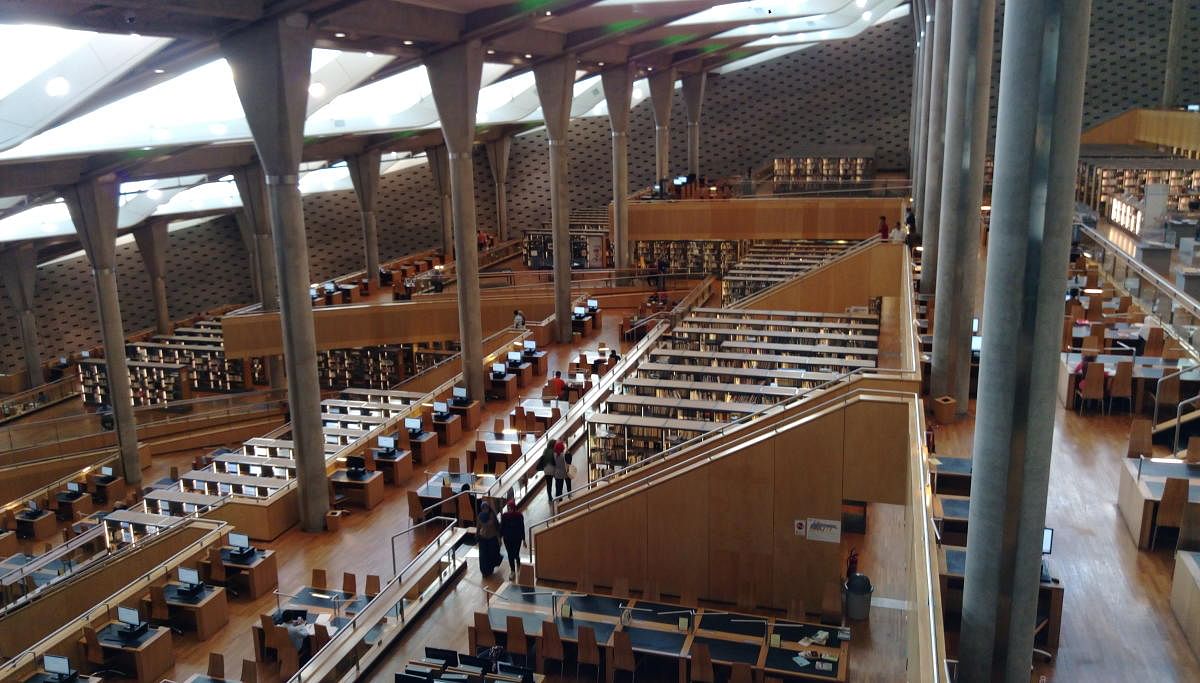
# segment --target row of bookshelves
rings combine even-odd
[[[796,277],[839,255],[853,245],[843,241],[823,241],[785,240],[755,243],[747,252],[726,274],[722,281],[722,300],[726,304],[742,299],[776,284]]]
[[[572,225],[570,229],[571,248],[570,246],[571,267],[578,269],[598,269],[612,267],[613,249],[607,225],[587,228],[583,226]],[[552,231],[548,226],[541,229],[527,230],[524,235],[523,252],[523,261],[526,267],[535,270],[552,268],[554,260],[553,237]]]
[[[732,267],[750,245],[750,241],[740,240],[692,240],[688,241],[653,240],[649,241],[635,241],[633,245],[633,260],[640,268],[655,270],[661,262],[665,262],[667,269],[672,272],[699,273],[722,275]]]
[[[405,379],[432,367],[460,351],[458,341],[339,349],[319,351],[317,359],[319,380],[323,389],[363,388],[368,389],[389,389]]]
[[[170,401],[191,399],[191,382],[189,376],[189,367],[181,364],[133,361],[127,360],[134,406],[158,405]],[[77,365],[84,404],[91,406],[107,406],[111,404],[106,361],[101,358],[80,359]]]
[[[1099,159],[1081,159],[1078,165],[1076,180],[1077,199],[1099,211],[1115,197],[1123,195],[1142,198],[1146,184],[1163,184],[1167,186],[1167,209],[1177,211],[1193,211],[1200,200],[1200,161],[1184,159],[1160,158],[1141,159],[1131,158],[1105,160]]]
[[[246,388],[245,365],[241,359],[226,359],[222,346],[205,346],[141,342],[126,344],[126,353],[128,358],[145,362],[175,364],[188,366],[191,388],[196,391],[215,392],[230,392],[241,391]]]

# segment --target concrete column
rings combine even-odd
[[[323,530],[329,503],[312,309],[309,293],[310,278],[302,199],[298,183],[313,37],[304,15],[293,15],[261,23],[223,38],[220,46],[233,71],[235,84],[263,169],[274,245],[292,437],[297,468],[299,513],[302,529],[312,532]]]
[[[668,68],[649,74],[648,81],[655,126],[655,148],[656,152],[655,183],[671,177],[669,159],[670,144],[669,125],[674,92],[675,72],[673,68]]]
[[[575,72],[577,61],[572,53],[534,67],[535,81],[548,135],[554,256],[553,261],[557,340],[561,343],[570,343],[572,335],[570,285],[571,277],[567,151],[566,147]]]
[[[41,359],[41,352],[35,311],[37,264],[37,250],[32,243],[24,242],[0,252],[0,274],[11,304],[16,312],[27,376],[26,388],[32,388],[45,382]]]
[[[92,269],[96,292],[96,300],[105,356],[109,398],[116,426],[120,459],[125,480],[133,487],[141,484],[141,472],[137,449],[137,437],[128,367],[126,363],[125,337],[119,303],[115,266],[115,245],[117,233],[118,185],[115,177],[108,176],[103,179],[93,179],[65,188],[62,194]]]
[[[444,256],[447,261],[455,259],[455,233],[453,226],[452,190],[451,186],[448,151],[446,146],[440,145],[426,148],[426,154],[430,171],[440,200],[443,229],[442,234],[442,247]],[[471,235],[471,240],[475,242],[475,236]]]
[[[1179,105],[1180,75],[1180,66],[1182,53],[1189,17],[1190,5],[1189,0],[1173,0],[1164,73],[1164,79],[1161,103],[1162,108],[1173,108]]]
[[[923,217],[926,159],[930,106],[931,73],[934,52],[932,43],[933,35],[933,22],[925,20],[925,16],[931,16],[933,8],[932,4],[934,0],[928,0],[922,13],[915,18],[919,23],[921,37],[920,98],[916,125],[915,148],[914,152],[915,164],[912,175],[913,185],[912,194],[915,214],[918,218],[917,231],[923,231]]]
[[[700,125],[701,109],[706,81],[706,72],[702,72],[684,75],[681,80],[683,98],[686,110],[687,128],[688,174],[695,174],[699,179],[700,171],[699,157],[700,153]]]
[[[133,233],[148,276],[155,310],[155,326],[158,334],[169,334],[174,330],[169,311],[165,285],[166,255],[168,222],[164,220],[152,220],[134,229]]]
[[[494,181],[496,200],[497,232],[497,242],[503,242],[511,239],[509,232],[507,210],[507,191],[506,187],[512,139],[512,135],[505,135],[487,143],[486,150],[490,168]]]
[[[943,170],[944,132],[947,100],[945,89],[948,68],[952,12],[952,2],[947,0],[936,4],[933,26],[933,53],[931,71],[928,131],[926,139],[924,197],[922,213],[918,218],[922,236],[922,269],[919,290],[922,294],[933,293],[936,285],[941,191],[941,174]]]
[[[945,148],[951,152],[944,156],[943,168],[936,290],[945,293],[935,308],[933,355],[929,387],[933,396],[951,395],[956,399],[958,412],[965,415],[969,405],[972,327],[971,322],[975,309],[975,285],[978,271],[980,210],[987,145],[989,103],[992,66],[995,0],[979,0],[960,4],[953,13],[945,130]]]
[[[613,223],[614,260],[616,268],[629,268],[631,264],[628,224],[629,211],[628,206],[629,185],[628,174],[628,133],[634,75],[632,65],[625,64],[601,73],[601,78],[610,120],[612,147]]]
[[[1085,1],[1006,0],[1005,6],[994,185],[984,307],[982,361],[973,451],[973,469],[958,678],[965,683],[997,681],[1028,683],[1039,585],[1040,555],[1053,436],[1063,305],[1063,272],[1069,259],[1076,164],[1078,156],[1091,2]]]
[[[258,266],[256,237],[255,228],[250,217],[244,209],[239,208],[233,214],[245,249],[248,256],[248,268],[252,287],[255,300],[262,301],[260,274]]]
[[[480,41],[473,40],[425,57],[425,62],[447,149],[454,229],[453,238],[458,257],[456,263],[456,286],[464,379],[471,398],[482,400],[484,396],[484,378],[477,247],[473,160],[473,150],[477,105],[482,73],[483,49]]]
[[[380,175],[381,152],[377,149],[347,158],[347,162],[353,186],[359,203],[364,243],[366,273],[373,289],[379,286],[379,267],[380,263],[375,208],[376,209]]]
[[[272,236],[271,208],[267,200],[266,187],[261,165],[250,165],[235,169],[233,174],[242,202],[242,208],[237,217],[245,242],[247,226],[251,232],[251,257],[255,264],[252,273],[256,281],[256,289],[263,312],[279,311],[278,279],[275,257],[275,241]],[[270,356],[266,358],[268,380],[273,389],[283,389],[287,387],[283,359],[279,356]]]

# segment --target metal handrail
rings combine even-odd
[[[1160,401],[1159,398],[1162,382],[1169,379],[1181,376],[1186,371],[1192,368],[1181,368],[1171,373],[1165,374],[1156,380],[1155,385],[1155,395],[1153,417],[1153,424],[1156,428],[1158,424],[1158,417]]]
[[[1185,405],[1192,405],[1200,402],[1200,392],[1195,396],[1177,404],[1174,431],[1174,446],[1172,452],[1173,455],[1178,453],[1179,449],[1179,438],[1181,427],[1182,410]],[[1157,395],[1156,402],[1157,404]]]
[[[439,516],[433,518],[427,519],[395,534],[391,536],[392,563],[393,577],[398,576],[400,571],[397,567],[397,563],[395,547],[395,540],[402,536],[413,532],[417,529],[438,521],[443,521],[450,522],[451,528],[457,520],[449,517]],[[438,534],[444,533],[445,529]]]

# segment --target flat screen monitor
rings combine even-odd
[[[182,567],[178,568],[178,578],[181,583],[194,586],[201,584],[200,576],[198,570]]]
[[[90,352],[88,351],[81,351],[80,355],[82,359],[83,358],[89,358],[90,356]]]
[[[1043,555],[1050,555],[1052,550],[1054,528],[1047,528],[1043,529],[1042,547],[1041,551]]]
[[[112,467],[102,467],[100,470],[101,475],[106,477],[110,477],[114,476],[114,471]]]
[[[468,399],[468,394],[467,389],[463,387],[454,387],[452,390],[452,396],[457,399]]]
[[[412,431],[419,431],[422,429],[421,418],[404,418],[404,426],[407,430]]]
[[[445,414],[449,411],[447,403],[443,402],[433,402],[433,411],[438,414]]]
[[[218,483],[218,491],[219,495],[228,495],[232,494],[233,490],[231,484],[223,483]]]
[[[365,469],[365,459],[359,456],[347,456],[346,461],[347,469],[352,471]]]
[[[239,490],[242,495],[247,496],[258,497],[258,490],[256,486],[246,484],[241,485]]]
[[[117,618],[119,622],[131,626],[138,626],[141,622],[139,613],[136,609],[127,607],[117,607]]]
[[[37,502],[32,500],[26,502],[26,506],[29,512],[33,513],[37,513],[39,510],[39,506]]]
[[[384,449],[395,449],[395,437],[389,436],[380,436],[378,439],[378,447]]]
[[[134,543],[134,534],[132,528],[125,527],[121,529],[121,538],[122,542],[127,543]]]
[[[577,316],[582,316],[586,315],[586,310],[584,307],[580,307],[576,306],[578,307],[573,307],[573,314]]]
[[[523,342],[523,349],[526,351],[536,351],[537,347],[537,342],[533,340],[527,340]]]
[[[262,476],[262,467],[260,466],[252,465],[247,467],[247,471],[250,476]]]
[[[249,535],[237,533],[230,533],[228,537],[229,545],[234,548],[245,549],[250,547]]]
[[[425,649],[425,658],[446,662],[447,666],[454,667],[459,665],[459,660],[457,651],[426,646]]]
[[[46,673],[54,674],[62,676],[68,676],[72,673],[70,667],[69,659],[66,657],[51,655],[45,655],[43,658],[43,668]]]
[[[515,363],[520,363],[522,360],[522,352],[512,351],[507,353],[507,361]]]
[[[506,374],[506,367],[504,363],[492,364],[492,372],[497,375],[502,375]]]
[[[237,463],[225,463],[224,466],[225,472],[229,474],[239,474],[239,469]]]
[[[76,482],[71,482],[67,484],[67,491],[74,493],[78,493],[82,492],[82,488],[80,484]]]
[[[592,299],[587,299],[586,304],[587,308],[595,310],[599,308],[598,300]]]

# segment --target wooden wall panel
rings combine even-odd
[[[647,490],[647,576],[657,581],[661,592],[676,596],[686,594],[699,596],[704,594],[709,584],[709,500],[703,493],[709,489],[709,471],[704,467],[689,473],[666,481]]]
[[[647,496],[639,495],[620,505],[602,507],[586,517],[587,555],[591,559],[590,568],[594,582],[611,587],[613,581],[619,578],[627,579],[631,588],[640,589],[644,584],[646,573],[647,535]]]
[[[736,601],[739,591],[748,583],[757,588],[771,585],[771,566],[769,555],[772,544],[772,505],[774,469],[774,445],[768,440],[741,450],[736,455],[724,457],[707,465],[709,472],[709,559],[710,575],[707,595],[713,599],[730,602]],[[742,558],[761,560],[765,556],[769,561],[743,564]]]
[[[737,239],[761,240],[768,239],[864,239],[878,233],[879,216],[886,215],[891,224],[903,219],[903,201],[898,198],[781,198],[768,197],[721,200],[631,202],[629,209],[630,240]]]
[[[536,552],[536,575],[539,580],[545,580],[575,583],[584,575],[589,562],[592,558],[588,554],[586,518],[579,517],[545,529],[536,536],[535,548]]]
[[[903,446],[909,442],[909,418],[907,405],[899,399],[867,398],[849,405],[845,410],[846,430],[846,442],[842,473],[844,497],[848,499],[903,505],[906,501],[905,490],[908,473],[908,450]]]

